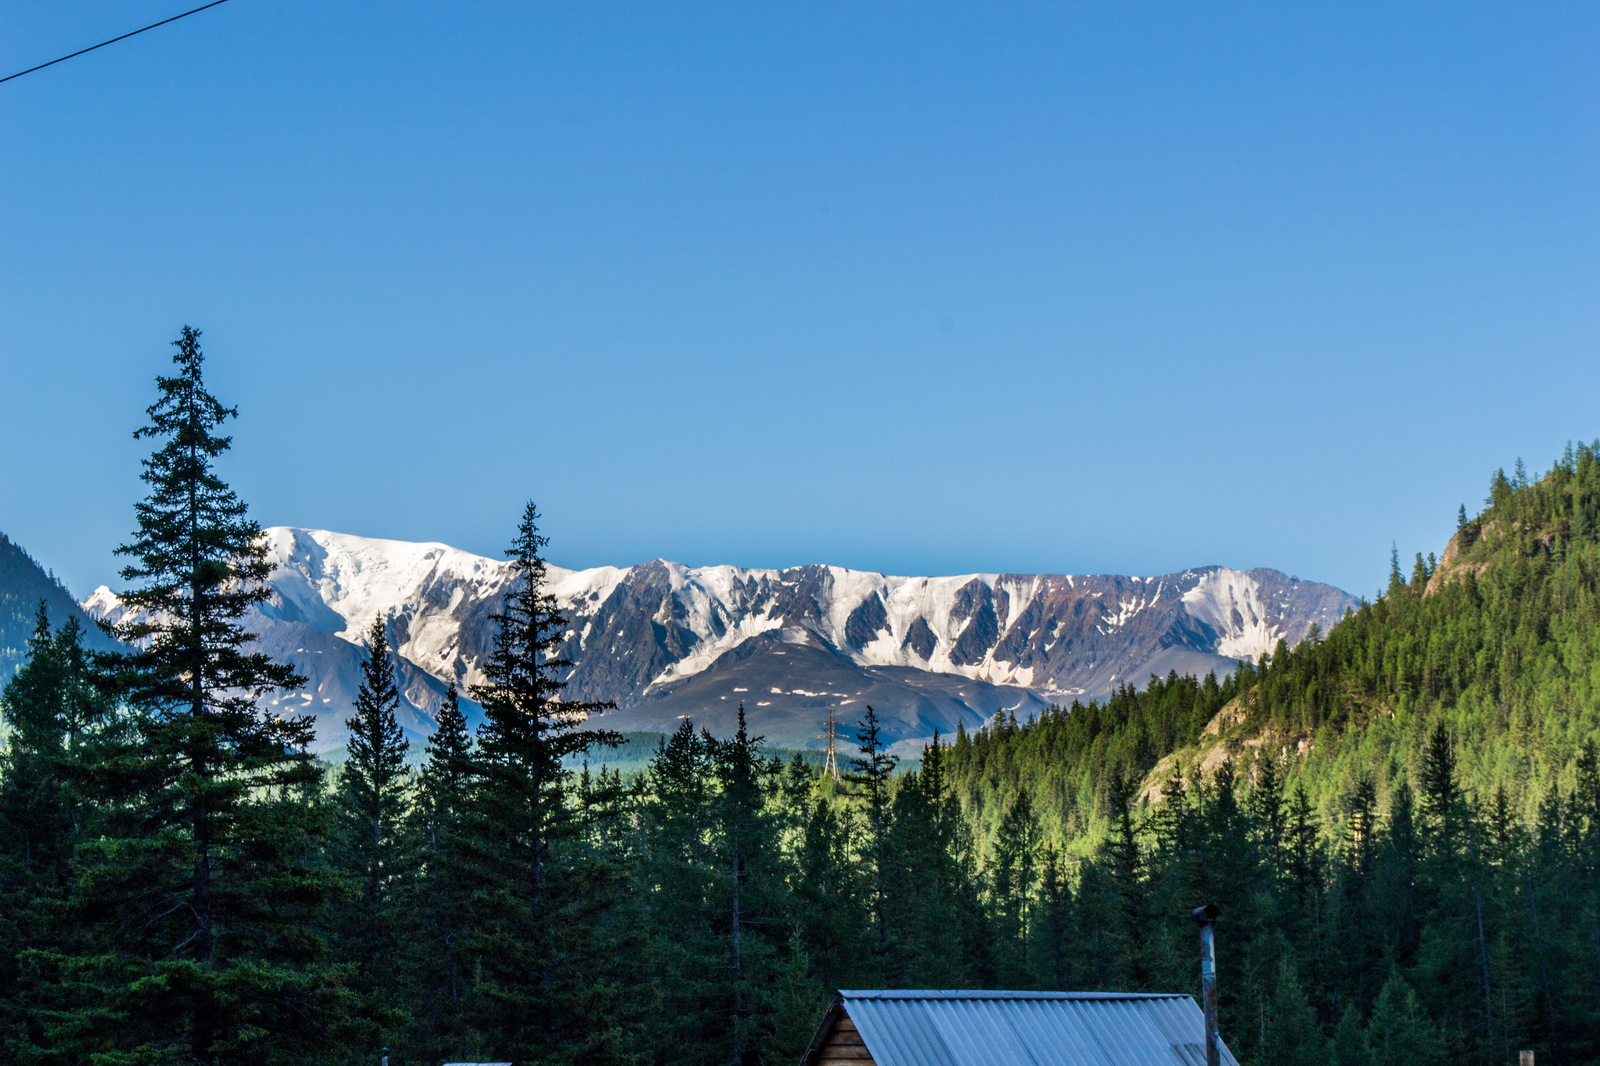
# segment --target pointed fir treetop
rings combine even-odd
[[[507,553],[515,579],[502,611],[493,617],[498,626],[491,656],[484,669],[487,683],[471,687],[471,695],[485,709],[486,723],[480,737],[480,749],[490,759],[526,742],[550,748],[545,754],[557,761],[597,743],[618,744],[622,738],[613,732],[583,730],[579,728],[590,715],[616,708],[613,701],[571,701],[560,698],[566,683],[560,675],[574,664],[559,653],[569,622],[561,613],[555,595],[546,588],[547,566],[542,553],[549,539],[539,532],[537,507],[531,501],[526,505],[518,531]]]
[[[36,654],[49,642],[51,630],[47,604],[44,599],[40,599],[36,611],[34,629],[28,640],[27,650],[30,656]]]
[[[139,529],[136,541],[119,547],[116,553],[139,558],[121,570],[123,580],[150,580],[151,586],[122,594],[129,606],[167,608],[167,600],[182,593],[184,583],[173,578],[203,565],[203,575],[215,583],[232,576],[264,578],[268,572],[261,552],[259,572],[247,575],[219,572],[218,567],[243,544],[251,544],[259,537],[260,528],[246,517],[246,507],[213,470],[213,461],[230,448],[232,438],[214,433],[226,420],[237,417],[237,409],[223,406],[204,387],[199,332],[186,325],[174,345],[178,350],[173,359],[181,371],[175,376],[157,376],[159,399],[146,410],[150,423],[134,431],[134,439],[157,438],[166,441],[144,462],[141,477],[151,488],[149,497],[135,505]],[[207,549],[201,557],[183,552],[196,547]],[[202,544],[188,543],[203,530]]]
[[[781,763],[775,758],[762,757],[761,748],[765,737],[749,735],[744,707],[742,701],[737,708],[736,730],[734,736],[726,740],[714,741],[713,754],[725,801],[736,807],[759,807],[764,781],[781,772]]]
[[[867,705],[864,717],[858,723],[857,738],[860,756],[851,757],[849,761],[853,772],[847,776],[852,783],[868,785],[869,789],[879,787],[886,783],[900,760],[887,752],[880,736],[880,722],[872,706]]]
[[[1392,596],[1405,588],[1405,582],[1400,566],[1397,545],[1392,542],[1388,583],[1386,594]]]
[[[1465,796],[1457,779],[1457,763],[1453,745],[1441,717],[1430,731],[1423,754],[1420,772],[1420,807],[1429,850],[1434,858],[1452,859],[1462,846],[1467,820]]]
[[[260,527],[248,517],[246,505],[216,473],[213,462],[231,446],[231,439],[214,431],[237,411],[218,402],[204,387],[199,332],[185,325],[174,358],[180,372],[157,378],[159,397],[148,409],[149,423],[135,432],[135,438],[155,438],[164,442],[145,462],[141,478],[150,488],[145,499],[136,504],[137,534],[116,553],[134,558],[121,572],[122,579],[139,583],[120,595],[131,620],[116,628],[116,636],[142,649],[119,659],[132,703],[150,706],[188,705],[190,713],[201,714],[207,706],[247,714],[255,699],[270,688],[295,688],[304,682],[289,665],[276,663],[263,653],[244,653],[243,646],[254,638],[238,622],[248,609],[271,596],[265,580],[272,571]]]
[[[945,789],[944,756],[947,747],[942,741],[941,733],[935,728],[930,744],[924,746],[922,764],[918,776],[921,785],[930,800],[936,803],[943,797]]]
[[[435,730],[427,742],[421,776],[425,788],[452,791],[464,784],[468,772],[472,741],[467,722],[460,708],[457,688],[452,681],[448,687],[436,720]]]
[[[409,747],[398,722],[397,713],[400,701],[383,620],[380,616],[375,618],[367,633],[368,654],[363,664],[354,713],[350,719],[345,779],[367,802],[374,802],[375,796],[391,789],[404,775],[405,758]],[[369,790],[374,797],[364,795]]]

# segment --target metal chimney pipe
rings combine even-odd
[[[1206,1061],[1208,1066],[1220,1066],[1220,1048],[1218,1030],[1218,1009],[1214,941],[1214,921],[1221,913],[1220,908],[1213,904],[1209,903],[1192,909],[1191,916],[1199,926],[1201,956],[1202,1007],[1204,1012]]]

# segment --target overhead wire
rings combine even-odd
[[[227,0],[212,0],[210,2],[193,9],[74,52],[1,78],[0,84],[126,39],[211,8],[229,1]]]

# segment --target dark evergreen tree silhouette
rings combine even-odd
[[[1043,841],[1027,790],[1019,790],[1000,822],[994,837],[990,862],[990,892],[995,920],[996,948],[1000,958],[1002,979],[1008,984],[1026,983],[1034,896],[1041,876],[1040,864]]]
[[[158,396],[136,437],[160,442],[142,472],[150,494],[136,506],[138,533],[119,553],[133,558],[121,575],[135,585],[122,597],[129,614],[116,633],[136,649],[112,657],[118,691],[131,713],[131,739],[96,761],[90,777],[102,820],[97,837],[80,845],[72,921],[87,930],[76,951],[35,959],[70,991],[70,1005],[46,1021],[46,1039],[63,1052],[106,1062],[262,1063],[297,1060],[334,1040],[347,1005],[340,976],[317,933],[334,885],[317,849],[327,830],[326,804],[318,797],[321,774],[306,750],[313,733],[310,719],[266,713],[257,703],[264,694],[301,684],[291,668],[252,648],[245,612],[267,598],[270,566],[260,529],[214,467],[231,442],[216,430],[236,414],[205,390],[198,333],[186,326],[176,344],[176,374],[157,378]]]
[[[717,787],[715,813],[722,886],[717,908],[727,933],[722,971],[728,975],[727,1013],[731,1029],[726,1061],[736,1066],[778,1058],[806,1037],[825,1001],[811,986],[793,950],[789,921],[792,910],[780,847],[778,817],[771,804],[782,764],[761,752],[762,738],[748,732],[743,704],[739,705],[734,736],[712,743],[711,764]]]
[[[620,1053],[621,1032],[604,1010],[608,985],[599,977],[605,958],[596,938],[606,930],[596,915],[614,895],[595,883],[596,869],[586,859],[568,759],[596,746],[621,741],[614,732],[585,728],[586,719],[613,706],[610,702],[564,700],[562,673],[573,665],[559,653],[568,626],[546,584],[545,537],[538,531],[538,509],[528,503],[508,555],[516,579],[498,616],[493,652],[484,667],[486,682],[469,690],[486,714],[473,761],[474,793],[463,838],[476,878],[473,942],[475,1019],[485,1048],[496,1055],[520,1060],[555,1061],[571,1058],[600,1061]]]
[[[411,932],[408,883],[415,871],[417,853],[407,816],[411,801],[411,779],[406,767],[407,744],[396,716],[400,701],[383,618],[377,617],[367,631],[367,650],[353,714],[349,717],[346,758],[339,774],[336,792],[335,863],[353,884],[354,897],[342,911],[340,946],[345,957],[357,965],[356,985],[366,998],[374,1028],[370,1041],[384,1047],[397,1036],[403,946]]]
[[[437,716],[435,729],[426,746],[411,813],[420,859],[414,898],[417,908],[417,937],[412,954],[415,976],[410,1000],[417,1028],[413,1045],[417,1053],[444,1059],[461,1059],[473,1053],[465,1010],[470,981],[466,935],[471,928],[473,879],[463,848],[462,835],[474,781],[472,739],[454,683],[449,685]]]
[[[898,759],[887,752],[881,738],[880,723],[872,706],[868,704],[864,716],[858,724],[857,740],[860,754],[849,759],[850,770],[845,779],[860,791],[864,803],[866,836],[864,855],[869,887],[868,904],[874,940],[873,953],[881,964],[888,952],[889,932],[885,914],[889,876],[888,856],[891,808],[891,780]]]
[[[641,920],[649,930],[651,962],[659,977],[656,1031],[665,1045],[681,1047],[680,1057],[685,1061],[711,1063],[725,1062],[736,1022],[731,1010],[729,923],[720,902],[724,895],[716,829],[718,801],[713,765],[716,741],[685,718],[671,735],[663,740],[641,783],[637,809],[640,824],[637,877]]]

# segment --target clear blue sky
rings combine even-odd
[[[131,440],[182,323],[202,328],[215,392],[242,410],[225,472],[260,520],[501,551],[528,496],[545,509],[555,562],[576,566],[666,558],[769,566],[821,561],[904,574],[986,570],[1159,573],[1194,565],[1271,566],[1370,595],[1383,581],[1392,540],[1403,553],[1442,548],[1460,502],[1476,506],[1496,465],[1547,466],[1567,440],[1600,433],[1600,4],[582,3],[238,0],[0,88],[0,526],[83,594],[115,573],[111,548],[130,533],[142,444]],[[183,0],[13,0],[0,8],[3,74],[193,6]]]

